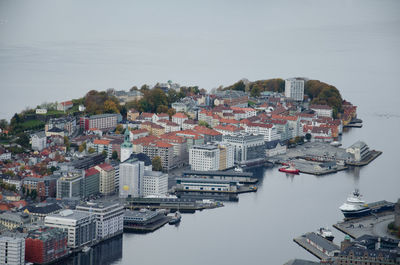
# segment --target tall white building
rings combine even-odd
[[[138,160],[134,158],[130,158],[124,162],[120,164],[119,175],[119,194],[121,198],[134,197],[139,197],[143,195],[141,193],[143,185],[144,167],[144,162]]]
[[[217,145],[194,145],[189,151],[189,164],[191,165],[191,169],[197,171],[214,171],[219,170],[220,156],[220,151]]]
[[[67,243],[68,247],[73,248],[81,247],[81,246],[92,243],[93,241],[97,239],[96,228],[96,222],[95,215],[88,213],[77,211],[70,210],[68,209],[56,214],[49,215],[45,217],[45,226],[52,227],[60,228],[68,231],[68,241]]]
[[[23,238],[9,237],[1,236],[0,239],[0,264],[24,265],[25,263],[25,239]]]
[[[259,135],[259,134],[264,136],[264,141],[267,142],[276,140],[280,138],[280,136],[278,134],[277,129],[274,125],[270,124],[252,123],[245,126],[245,132],[254,134]]]
[[[304,95],[304,80],[299,78],[291,78],[285,80],[285,97],[288,98],[298,101],[303,101]]]
[[[144,173],[143,186],[142,194],[143,196],[156,195],[163,195],[167,194],[168,190],[168,174],[163,173],[158,171],[147,171],[147,169]]]
[[[87,202],[86,204],[77,206],[76,209],[77,211],[89,213],[95,215],[96,219],[97,234],[97,238],[101,240],[109,238],[114,236],[123,232],[123,220],[124,210],[123,206],[118,203],[114,202],[100,202],[102,203]]]

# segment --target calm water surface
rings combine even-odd
[[[258,192],[241,195],[238,203],[228,203],[222,208],[183,215],[182,223],[178,227],[168,225],[153,233],[145,235],[127,234],[93,250],[91,255],[76,257],[72,264],[174,264],[178,265],[205,264],[282,264],[292,258],[316,259],[291,241],[295,237],[341,220],[342,216],[338,208],[354,188],[359,188],[367,201],[385,200],[394,201],[400,197],[399,152],[400,111],[398,105],[400,94],[400,67],[400,1],[262,1],[249,3],[242,1],[204,1],[193,3],[182,1],[139,2],[131,1],[112,2],[104,1],[0,1],[0,118],[8,118],[26,106],[35,106],[45,101],[64,100],[80,97],[91,89],[127,89],[133,85],[153,84],[171,79],[182,84],[197,84],[207,89],[232,83],[243,77],[253,80],[277,77],[307,76],[333,84],[340,90],[343,97],[359,106],[359,117],[365,121],[363,129],[353,129],[342,136],[345,148],[358,140],[363,140],[372,148],[383,151],[383,155],[371,164],[363,168],[320,177],[303,174],[289,178],[275,168],[256,171],[262,180]],[[337,244],[344,236],[335,231]]]

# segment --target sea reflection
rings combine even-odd
[[[80,265],[96,265],[100,264],[102,265],[115,264],[117,261],[122,259],[123,236],[121,235],[103,242],[91,248],[88,252],[84,253],[80,252],[75,254],[67,259],[56,264]]]

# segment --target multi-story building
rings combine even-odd
[[[37,195],[40,200],[44,200],[49,197],[55,197],[56,195],[56,188],[57,178],[54,176],[46,176],[42,178],[27,177],[22,180],[23,184],[21,185],[30,193],[34,190],[36,190]]]
[[[250,123],[245,126],[245,132],[258,135],[263,135],[264,137],[264,141],[268,142],[276,140],[280,138],[280,136],[278,135],[276,127],[272,124],[252,123]]]
[[[135,140],[140,138],[145,137],[149,135],[149,131],[145,129],[138,129],[136,130],[130,130],[130,140]]]
[[[105,151],[107,155],[107,157],[111,157],[112,155],[112,141],[108,139],[95,139],[93,142],[93,144],[94,148],[97,153],[97,154],[101,154]]]
[[[71,166],[77,169],[87,169],[94,166],[105,162],[105,157],[101,154],[93,154],[88,156],[87,156],[80,159],[73,160],[71,163]]]
[[[370,153],[368,145],[365,144],[367,143],[360,141],[358,141],[346,149],[346,152],[352,154],[355,161],[360,161],[370,155]]]
[[[36,151],[40,151],[46,148],[46,135],[44,131],[42,131],[32,135],[31,138],[31,145],[32,149]]]
[[[119,194],[121,198],[133,197],[137,197],[142,196],[141,192],[143,184],[144,168],[144,162],[138,160],[134,158],[130,158],[124,162],[120,164],[119,175]]]
[[[204,126],[196,126],[194,129],[194,131],[204,137],[204,140],[207,144],[207,142],[218,141],[222,141],[222,133],[219,132],[213,129],[208,128]]]
[[[76,210],[80,212],[85,212],[94,215],[96,219],[97,235],[97,239],[102,240],[112,237],[123,232],[123,218],[124,210],[123,206],[118,203],[114,202],[89,202],[77,206]]]
[[[10,160],[12,157],[11,152],[9,152],[5,149],[1,147],[0,148],[0,161]]]
[[[182,126],[182,130],[191,130],[198,125],[197,122],[191,119],[186,120],[184,121]]]
[[[77,211],[69,210],[70,209],[59,212],[61,213],[50,215],[45,217],[45,226],[59,228],[68,231],[68,241],[67,243],[68,247],[73,248],[81,247],[81,246],[92,243],[93,241],[97,239],[96,228],[96,222],[95,215],[89,213]]]
[[[61,176],[57,181],[57,198],[63,199],[62,198],[80,197],[84,196],[85,192],[85,188],[83,175],[81,170],[73,170],[75,171],[63,172],[65,174]]]
[[[81,117],[80,120],[80,126],[83,130],[87,131],[95,128],[100,130],[111,129],[116,127],[120,114],[101,114],[99,115],[95,115],[88,117]]]
[[[120,161],[122,162],[129,158],[133,151],[133,145],[131,141],[130,140],[130,133],[128,128],[126,128],[124,135],[124,141],[121,145],[120,149],[121,149]]]
[[[160,195],[164,195],[167,194],[168,190],[168,174],[163,173],[158,171],[146,171],[148,170],[144,171],[143,185],[142,192],[142,196],[156,195],[156,196]]]
[[[178,167],[188,163],[188,156],[187,141],[184,137],[180,137],[174,134],[165,134],[161,136],[161,140],[172,145],[173,145],[174,161],[174,162]]]
[[[32,218],[27,214],[26,213],[8,212],[4,212],[0,214],[0,224],[6,227],[10,230],[20,227],[21,227],[32,222]]]
[[[70,135],[75,132],[76,128],[77,130],[76,118],[73,116],[65,116],[67,117],[56,118],[52,118],[47,122],[45,126],[45,129],[46,133],[49,129],[50,130],[55,127],[67,132],[66,134],[69,136]]]
[[[288,98],[292,99],[296,101],[303,101],[304,97],[304,79],[296,78],[285,79],[285,97]]]
[[[232,168],[234,165],[234,149],[233,145],[226,143],[221,142],[217,144],[220,151],[219,166],[219,170],[224,170],[230,168]]]
[[[234,159],[236,163],[244,163],[252,161],[250,160],[255,160],[263,158],[265,150],[264,147],[264,135],[254,135],[246,133],[241,133],[239,134],[231,135],[227,135],[223,136],[223,141],[231,144],[234,148]]]
[[[180,127],[181,128],[183,127],[183,123],[187,120],[188,120],[188,117],[183,113],[177,112],[179,113],[174,114],[172,117],[172,122],[173,122],[177,123]]]
[[[85,175],[83,180],[84,188],[84,197],[87,198],[92,197],[90,196],[98,195],[100,191],[99,192],[100,182],[100,172],[94,168],[89,168],[89,169],[85,171]]]
[[[178,124],[174,122],[167,120],[162,120],[158,121],[158,123],[160,126],[164,127],[165,134],[166,133],[173,132],[182,130],[181,129],[181,126]]]
[[[100,193],[104,195],[109,195],[115,192],[115,171],[114,167],[107,163],[104,163],[94,167],[94,168],[100,172]]]
[[[229,125],[221,125],[221,124],[215,127],[214,126],[214,131],[215,130],[223,135],[232,135],[244,131],[244,128],[235,126],[233,125],[227,124]]]
[[[61,229],[58,228],[42,227],[36,230],[29,232],[27,237],[25,240],[25,260],[37,264],[47,264],[55,261],[62,258],[68,254],[68,246],[67,248],[68,237],[67,233]]]
[[[220,160],[219,162],[220,156],[220,150],[217,145],[207,144],[202,145],[196,145],[192,147],[189,151],[189,164],[191,165],[191,169],[197,171],[214,171],[219,170]]]
[[[325,117],[332,117],[333,115],[333,111],[332,107],[331,107],[327,105],[311,105],[310,108],[312,110],[318,115],[316,116]]]
[[[61,111],[65,111],[64,112],[69,109],[73,107],[73,102],[71,101],[64,101],[66,102],[61,102],[57,104],[57,110]]]
[[[17,237],[13,237],[1,236],[0,239],[0,264],[25,265],[25,239],[23,238]]]
[[[30,215],[32,220],[35,221],[44,221],[44,219],[47,215],[51,214],[55,214],[59,212],[59,211],[63,209],[56,203],[38,203],[40,204],[33,205],[29,205],[23,208],[22,207],[23,212],[28,214]]]
[[[135,121],[138,116],[140,115],[138,111],[134,109],[130,109],[127,113],[127,120],[130,121]]]
[[[218,91],[216,94],[216,98],[214,101],[214,105],[216,106],[223,105],[237,107],[247,107],[248,105],[248,96],[245,92],[241,91],[233,90],[226,90],[224,91]]]
[[[162,141],[158,141],[156,142],[149,142],[145,143],[142,145],[143,149],[143,153],[145,154],[152,159],[157,156],[161,158],[162,170],[167,171],[171,169],[175,166],[174,161],[174,150],[173,145]]]

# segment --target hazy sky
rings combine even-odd
[[[363,59],[364,74],[372,74],[378,65],[392,64],[399,59],[400,1],[394,1],[267,1],[90,1],[66,1],[56,0],[44,1],[0,0],[0,89],[2,93],[0,104],[0,118],[8,117],[27,106],[35,106],[45,101],[65,100],[82,96],[90,89],[103,90],[112,87],[118,89],[129,89],[132,85],[153,84],[166,81],[170,79],[183,85],[198,85],[207,89],[232,83],[244,77],[252,80],[279,77],[306,76],[335,84],[345,94],[344,86],[358,70],[356,62]],[[388,68],[388,73],[396,74],[397,69]],[[371,69],[372,73],[365,73],[365,69]]]

